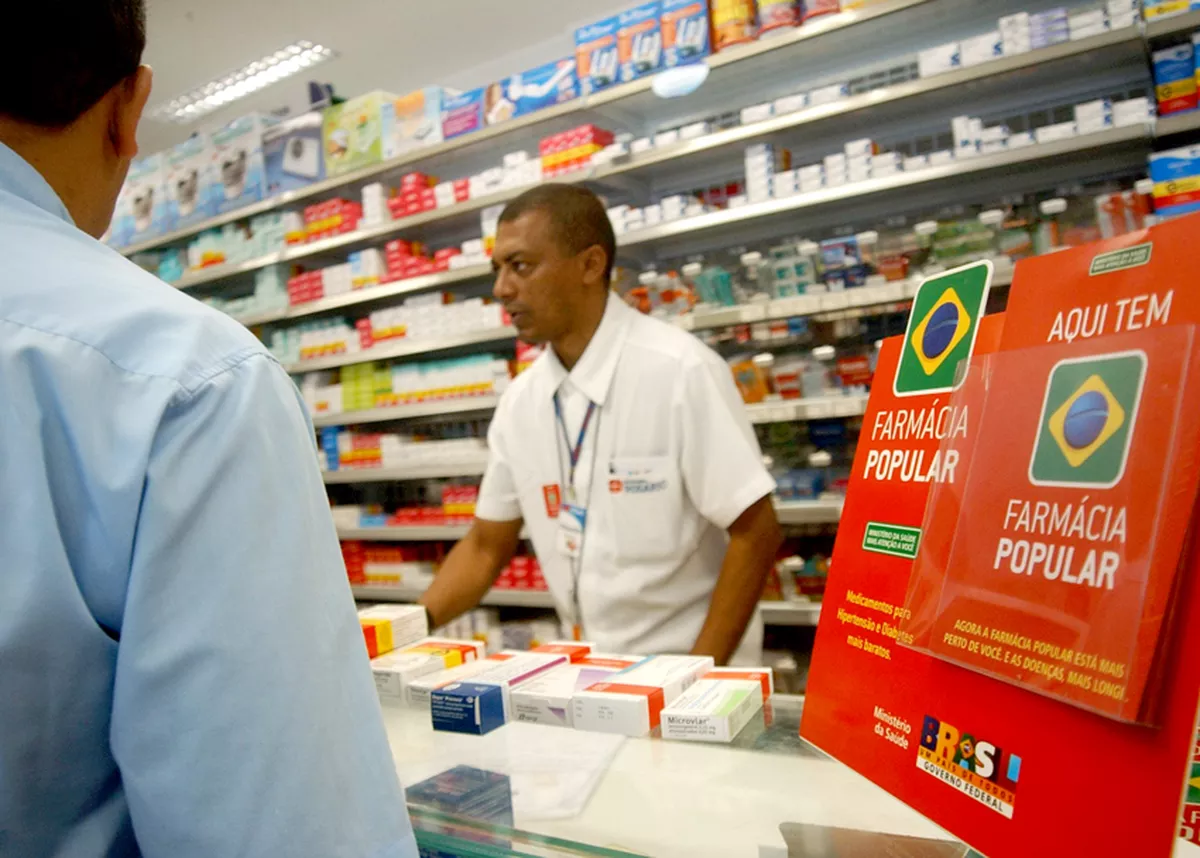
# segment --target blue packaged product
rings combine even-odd
[[[619,20],[614,16],[575,30],[575,42],[577,73],[582,91],[585,95],[606,88],[618,80],[619,55],[617,40]]]
[[[1155,210],[1160,216],[1171,216],[1200,211],[1200,146],[1186,146],[1170,150],[1154,153],[1150,156],[1149,173],[1154,185],[1153,191]]]
[[[217,201],[217,213],[229,212],[260,201],[266,197],[266,181],[263,154],[263,134],[270,127],[278,123],[278,119],[260,114],[251,114],[237,119],[212,134],[212,142],[215,153],[215,190],[213,194]]]
[[[580,95],[575,60],[569,58],[549,63],[510,77],[503,82],[506,105],[496,105],[489,112],[489,122],[512,116],[523,116],[538,110],[575,99]],[[492,119],[493,112],[497,118]]]
[[[443,100],[442,115],[442,129],[443,139],[448,140],[480,130],[486,125],[484,104],[485,100],[485,88],[480,87],[454,96],[448,96]]]
[[[263,132],[263,154],[265,166],[267,195],[272,196],[286,191],[299,189],[326,177],[322,142],[323,118],[321,113],[315,111],[287,119]]]
[[[661,19],[662,8],[661,3],[656,1],[644,3],[619,14],[617,39],[618,43],[619,74],[621,82],[628,82],[655,72],[662,66],[663,43]]]
[[[214,171],[215,153],[207,134],[198,133],[164,153],[165,167],[165,189],[167,204],[166,219],[170,229],[192,226],[218,214],[215,192],[215,178]]]
[[[152,155],[136,158],[132,161],[124,184],[118,196],[111,227],[110,240],[114,246],[123,246],[157,237],[173,227],[169,226],[165,181],[165,166],[163,153],[156,153]]]
[[[434,690],[431,695],[431,712],[433,729],[444,731],[483,735],[503,725],[505,721],[503,691],[500,686],[464,682],[455,683]]]
[[[332,426],[319,429],[321,450],[325,456],[327,470],[334,471],[338,469],[340,461],[338,447],[339,428]]]
[[[662,0],[661,28],[664,66],[669,68],[696,62],[709,55],[711,51],[709,33],[710,28],[708,4],[702,0]]]

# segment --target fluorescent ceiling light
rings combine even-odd
[[[181,124],[190,123],[215,110],[334,57],[336,52],[327,47],[307,41],[300,41],[285,47],[249,64],[245,67],[159,105],[149,111],[149,115],[155,118]]]

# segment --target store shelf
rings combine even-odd
[[[387,542],[430,541],[455,541],[464,537],[469,530],[469,525],[458,525],[426,526],[386,526],[351,528],[338,528],[338,538],[344,540],[353,540]]]
[[[821,603],[774,601],[762,601],[759,606],[764,623],[773,626],[816,626],[821,612]],[[548,591],[537,591],[502,589],[491,589],[479,603],[484,606],[501,607],[518,607],[551,609],[555,607],[553,599]],[[354,599],[362,601],[399,602],[416,602],[424,592],[423,588],[381,585],[351,586]]]
[[[343,175],[327,179],[164,235],[119,249],[126,256],[173,244],[208,230],[264,212],[328,194],[462,150],[477,147],[480,143],[572,114],[583,114],[598,107],[650,93],[652,77],[647,77],[501,123],[455,139],[405,153],[398,157]],[[928,3],[931,0],[888,0],[859,10],[849,11],[810,22],[788,33],[726,50],[708,59],[708,65],[717,74],[724,67],[778,52],[785,52],[814,39]],[[409,226],[417,225],[411,219],[406,219]]]
[[[288,373],[295,374],[370,362],[417,356],[463,347],[486,343],[511,341],[516,338],[516,329],[510,326],[486,330],[444,338],[406,338],[393,345],[377,346],[371,349],[327,357],[300,361],[284,366]]]
[[[487,457],[482,457],[476,460],[469,460],[457,463],[416,465],[399,468],[350,468],[324,472],[323,477],[325,484],[348,484],[378,482],[389,482],[473,476],[480,476],[486,471]]]
[[[816,627],[821,613],[821,603],[817,602],[781,601],[762,601],[759,605],[760,612],[765,624],[772,626]]]
[[[640,155],[557,178],[559,182],[599,181],[644,170],[818,122],[1024,70],[1039,68],[1055,61],[1088,54],[1115,46],[1141,43],[1139,28],[1130,27],[1021,54],[926,78],[874,90],[834,102],[718,132]],[[282,262],[295,261],[389,237],[426,224],[451,221],[509,201],[528,189],[529,185],[498,191],[489,195],[307,244],[296,246],[235,265],[218,266],[185,276],[174,285],[182,289],[192,288]],[[751,47],[776,50],[774,42],[757,44]],[[644,89],[648,84],[641,80],[629,86]],[[802,28],[795,33],[798,37],[808,28]]]
[[[756,424],[860,416],[865,413],[868,399],[866,395],[818,397],[787,401],[783,400],[746,405],[750,422]]]
[[[987,173],[1000,173],[1012,167],[1063,157],[1079,155],[1113,146],[1148,139],[1148,125],[1138,125],[1112,129],[1059,141],[1033,145],[997,153],[956,160],[951,163],[835,187],[745,205],[672,221],[618,236],[618,244],[622,249],[683,236],[692,237],[700,233],[849,200],[866,199],[880,194],[955,180],[970,180]]]
[[[1169,137],[1176,134],[1192,132],[1200,130],[1200,109],[1198,109],[1157,118],[1155,125],[1155,136],[1159,138]]]
[[[480,602],[482,606],[540,608],[549,609],[555,608],[553,599],[548,591],[515,590],[509,589],[491,589]],[[352,592],[355,599],[362,601],[414,602],[424,593],[424,588],[417,588],[401,586],[376,585],[372,586],[352,586]]]
[[[774,504],[778,520],[783,525],[823,524],[836,523],[840,520],[843,503],[843,498],[822,498],[817,500],[803,501],[788,501],[776,500]]]
[[[343,412],[318,414],[314,416],[313,423],[315,427],[356,425],[368,423],[494,410],[499,400],[498,396],[477,396],[468,398],[436,401],[418,404]]]
[[[1145,35],[1148,40],[1156,39],[1177,34],[1188,34],[1200,28],[1200,11],[1190,11],[1182,14],[1156,17],[1146,21],[1145,26]]]

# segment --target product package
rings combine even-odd
[[[487,124],[484,110],[485,88],[477,88],[454,96],[448,96],[443,100],[442,115],[442,131],[443,139],[448,140],[480,130]]]
[[[1153,182],[1153,191],[1155,211],[1162,216],[1173,216],[1200,211],[1200,146],[1187,146],[1150,154],[1150,178]]]
[[[700,679],[722,679],[750,680],[759,684],[763,702],[767,702],[774,693],[773,670],[768,667],[754,668],[744,667],[716,667],[702,675]]]
[[[404,647],[418,641],[428,633],[424,607],[417,605],[381,604],[359,609],[358,615],[370,657],[374,658],[400,647]]]
[[[760,682],[751,679],[701,678],[663,709],[661,714],[662,738],[669,739],[730,743],[763,706]]]
[[[402,649],[397,649],[373,659],[371,665],[380,698],[399,702],[405,700],[408,685],[416,678],[443,671],[483,659],[484,645],[476,641],[459,641],[436,638],[427,638]]]
[[[167,205],[166,222],[171,230],[191,226],[218,215],[217,202],[214,193],[218,192],[214,171],[215,153],[208,135],[198,132],[165,152],[165,189]]]
[[[576,60],[569,58],[552,62],[510,77],[503,82],[504,104],[492,106],[488,112],[489,124],[507,118],[526,115],[541,109],[575,99],[579,96],[579,85],[576,73]]]
[[[212,134],[216,176],[219,191],[214,193],[218,213],[232,211],[260,201],[266,197],[266,182],[263,149],[263,136],[266,130],[278,123],[278,119],[262,114],[250,114],[235,120]]]
[[[583,95],[604,89],[617,81],[619,73],[619,54],[617,40],[619,19],[614,16],[575,30],[575,43],[577,72]]]
[[[660,655],[646,658],[629,668],[574,695],[572,699],[572,723],[578,729],[643,737],[659,725],[662,710],[692,684],[699,675],[713,668],[714,664],[712,657]]]
[[[511,695],[514,720],[558,726],[572,726],[571,700],[576,693],[604,680],[613,674],[637,663],[637,658],[588,655],[575,662],[560,666],[513,689]]]
[[[782,31],[800,24],[801,18],[801,5],[799,0],[757,0],[756,4],[758,13],[759,29],[760,35],[765,35],[772,32]],[[834,1],[833,5],[836,11],[838,2]]]
[[[460,765],[406,788],[405,801],[408,805],[427,808],[480,822],[509,827],[514,825],[511,780],[506,774]]]
[[[273,196],[286,191],[296,190],[325,178],[325,169],[322,140],[323,114],[317,110],[282,121],[263,133],[263,149],[266,175],[267,195]]]
[[[1159,116],[1197,108],[1198,103],[1196,76],[1193,47],[1191,42],[1156,51],[1152,54],[1155,86]]]
[[[165,159],[161,152],[152,155],[136,158],[132,162],[116,204],[111,232],[112,241],[118,247],[157,237],[169,229],[167,217],[167,199],[165,183]]]
[[[442,141],[442,115],[444,99],[457,94],[438,87],[427,87],[383,102],[382,117],[384,147],[382,156],[384,160]]]
[[[669,68],[683,65],[701,60],[710,53],[708,4],[702,0],[662,0],[662,35],[665,66]]]
[[[837,0],[801,0],[800,4],[802,9],[801,17],[801,21],[804,22],[816,17],[829,14],[834,14],[840,12],[842,4]]]
[[[756,12],[754,0],[711,0],[710,7],[712,34],[712,50],[718,52],[734,45],[750,42],[757,38]]]
[[[655,72],[662,66],[663,40],[661,21],[662,5],[658,0],[643,3],[619,14],[617,35],[619,70],[619,77],[622,82],[628,82]]]
[[[381,162],[384,156],[383,108],[397,97],[393,94],[381,91],[373,91],[325,109],[323,133],[326,172],[330,177],[339,176]]]
[[[483,735],[511,720],[511,689],[557,666],[569,663],[568,656],[555,654],[526,652],[522,653],[510,653],[510,658],[464,682],[455,682],[434,690],[431,694],[431,714],[434,729]]]
[[[408,682],[404,691],[404,702],[413,707],[429,707],[431,700],[432,691],[451,684],[470,680],[474,676],[492,669],[497,662],[508,660],[512,656],[507,653],[498,653],[485,658],[465,662],[457,666],[423,675]]]

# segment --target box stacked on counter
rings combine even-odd
[[[714,664],[712,657],[662,655],[649,657],[572,696],[572,724],[577,728],[599,732],[617,733],[630,736],[645,736],[659,725],[662,710],[691,685],[699,676],[713,668]]]
[[[576,693],[610,678],[613,674],[630,667],[640,661],[638,657],[595,654],[589,652],[584,656],[516,687],[511,693],[514,720],[558,726],[573,726],[571,699]]]
[[[391,652],[373,657],[371,664],[378,694],[382,700],[401,702],[405,699],[407,687],[417,678],[451,669],[483,659],[485,655],[483,643],[473,641],[463,641],[437,637],[422,638],[410,646],[399,645]],[[419,606],[393,606],[393,607],[416,608],[424,615],[424,609]]]
[[[415,642],[428,634],[424,607],[413,605],[383,604],[360,609],[358,615],[369,655],[371,659],[389,652],[398,647],[403,647]]]
[[[661,711],[662,737],[668,739],[727,743],[732,741],[769,699],[774,692],[773,672],[768,668],[715,668],[706,673]]]
[[[533,651],[513,654],[490,669],[476,674],[468,680],[453,682],[433,690],[430,696],[433,729],[482,735],[502,726],[512,719],[511,693],[513,688],[560,665],[568,664],[571,660],[570,653]]]

